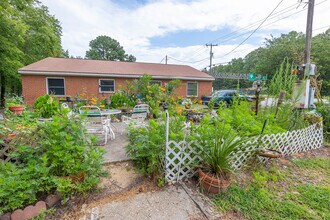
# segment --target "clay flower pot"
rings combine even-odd
[[[272,158],[278,158],[283,156],[282,152],[281,151],[268,148],[266,149],[258,150],[257,149],[256,154],[263,157]]]
[[[9,109],[10,111],[17,115],[18,115],[22,114],[23,110],[23,106],[10,106]]]
[[[228,179],[221,179],[203,171],[201,170],[203,169],[198,169],[199,178],[201,185],[205,191],[206,190],[209,193],[214,194],[218,194],[219,192],[228,188],[230,184],[230,180]]]

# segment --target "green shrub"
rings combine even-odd
[[[53,116],[53,121],[38,123],[33,126],[21,131],[14,143],[10,142],[15,150],[11,154],[12,159],[15,163],[0,164],[0,213],[22,207],[36,201],[40,195],[49,193],[54,190],[61,192],[65,196],[69,196],[73,193],[81,193],[91,189],[97,185],[100,176],[103,175],[102,164],[102,159],[103,151],[98,147],[93,146],[84,136],[83,132],[84,128],[79,118],[69,118],[64,114]],[[81,178],[81,182],[74,183],[74,179]]]
[[[324,137],[327,143],[328,142],[329,144],[330,140],[330,107],[329,103],[328,105],[324,103],[318,103],[316,107],[316,111],[322,115],[323,119],[323,125]]]
[[[53,97],[47,94],[46,95],[38,97],[35,103],[34,102],[34,107],[35,111],[39,114],[40,117],[45,118],[49,118],[56,114],[59,110],[59,104],[57,100]]]
[[[128,134],[129,138],[129,143],[126,149],[127,153],[131,159],[135,162],[136,167],[145,175],[150,176],[155,179],[160,179],[164,178],[164,168],[166,136],[165,115],[161,119],[155,120],[149,120],[148,125],[144,127],[140,127],[130,126]],[[183,127],[184,125],[185,117],[181,116],[177,116],[170,119],[170,129],[169,136],[170,140],[184,140],[184,134]]]

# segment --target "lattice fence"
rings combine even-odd
[[[322,126],[317,123],[306,128],[282,133],[267,135],[263,135],[261,138],[257,137],[253,138],[242,146],[238,151],[231,155],[232,167],[237,170],[241,168],[251,159],[255,156],[255,151],[258,149],[271,148],[280,150],[285,155],[290,155],[295,153],[319,148],[323,146],[323,131]],[[202,149],[195,141],[191,142],[183,141],[177,142],[173,141],[169,141],[166,147],[166,172],[165,176],[168,181],[179,180],[187,177],[189,178],[195,174],[195,167],[201,160],[199,154],[195,149]]]

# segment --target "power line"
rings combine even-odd
[[[264,23],[273,13],[279,6],[284,0],[281,0],[277,5],[271,12],[264,20],[265,21],[262,21],[254,31],[246,38],[237,46],[228,53],[223,56],[226,56],[237,49],[239,47],[251,37]]]
[[[164,58],[158,63],[162,63],[162,62],[165,58],[164,56]]]
[[[169,58],[179,62],[186,63],[193,63],[191,64],[196,63],[203,61],[207,59],[209,59],[209,57],[207,57],[203,59],[195,61],[180,60],[172,57],[170,56],[167,57]]]
[[[293,13],[289,15],[278,19],[270,23],[268,23],[265,25],[262,26],[265,27],[266,27],[279,21],[285,19],[294,15],[302,12],[306,10],[306,8],[303,8],[303,9],[297,12]],[[231,51],[224,55],[216,59],[218,59],[222,58],[228,55],[233,51],[243,44],[255,31],[251,33],[249,37],[242,42]],[[315,4],[316,5],[314,6],[319,5],[329,0],[325,0],[319,3]],[[251,31],[244,33],[238,36],[246,35],[244,34],[246,34],[250,32]],[[224,41],[221,43],[225,42],[227,41]],[[234,39],[238,38],[236,37],[237,38],[232,38]]]
[[[235,35],[235,33],[238,33],[242,31],[250,28],[251,27],[255,26],[261,22],[259,21],[263,21],[265,19],[261,19],[246,26],[242,28],[235,31],[229,33],[223,36],[217,38],[213,40],[209,41],[209,43],[211,43],[215,42],[220,39],[225,38],[225,39],[233,35]],[[295,3],[295,4],[289,6],[273,14],[272,13],[272,17],[278,16],[284,14],[288,12],[296,9],[296,7],[295,6],[299,3]],[[204,48],[205,50],[205,47],[201,47],[201,48],[197,50],[193,53],[195,53],[195,56],[197,52]],[[290,10],[287,10],[288,9]]]
[[[330,29],[330,25],[325,25],[327,26],[320,27],[312,30],[314,31],[322,29],[327,28],[329,27]]]

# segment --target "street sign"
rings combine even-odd
[[[249,73],[248,76],[248,80],[253,81],[257,80],[256,79],[256,74],[254,73]]]

